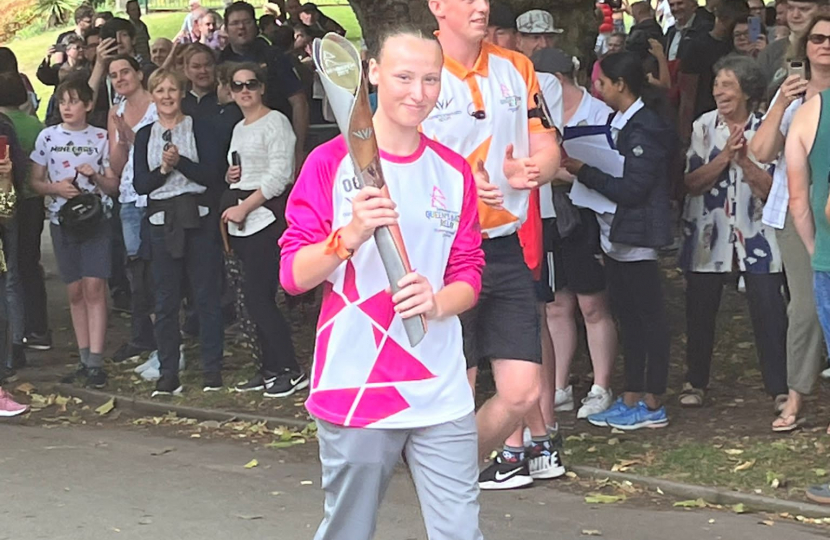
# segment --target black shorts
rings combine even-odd
[[[561,238],[556,227],[555,219],[544,220],[543,225],[545,242],[546,260],[550,268],[549,273],[551,278],[549,283],[552,290],[557,291],[565,289],[577,294],[592,294],[603,291],[606,285],[604,269],[600,261],[601,252],[598,221],[594,212],[587,209],[580,209],[581,224],[565,238]]]
[[[460,316],[464,341],[464,349],[468,369],[477,366],[481,360],[504,359],[523,360],[541,364],[541,350],[540,321],[532,274],[525,262],[518,237],[515,233],[507,237],[487,239],[482,242],[486,265],[483,272],[481,292],[476,306]]]

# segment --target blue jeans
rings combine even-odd
[[[221,370],[224,334],[220,301],[221,290],[222,256],[217,223],[209,218],[203,218],[202,228],[186,230],[185,252],[182,258],[173,258],[166,248],[164,226],[150,225],[152,257],[151,265],[155,289],[155,337],[163,376],[174,376],[178,374],[179,358],[179,348],[181,341],[179,313],[183,297],[183,283],[186,276],[190,285],[200,325],[200,341],[203,370],[207,373],[217,373]]]
[[[146,209],[137,207],[134,203],[123,203],[120,207],[120,217],[125,248],[128,259],[138,256],[141,241],[140,233],[141,225]]]
[[[814,289],[815,301],[819,319],[828,349],[828,354],[830,354],[830,272],[814,271]]]

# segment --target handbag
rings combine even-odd
[[[103,204],[100,196],[90,192],[83,192],[67,201],[58,212],[58,221],[60,226],[69,233],[86,237],[92,234],[105,217]],[[77,189],[77,173],[73,184]]]

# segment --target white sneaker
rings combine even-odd
[[[158,355],[158,351],[156,349],[150,353],[148,360],[135,368],[134,371],[137,374],[141,374],[145,371],[151,368],[158,370],[160,366]]]
[[[180,347],[179,369],[181,371],[185,370],[186,364],[186,360],[184,343]]]
[[[582,405],[579,409],[577,415],[577,419],[582,419],[594,414],[597,414],[606,410],[613,404],[613,395],[611,391],[605,389],[598,385],[593,384],[589,393],[582,401]]]
[[[160,371],[158,367],[150,367],[141,373],[141,378],[148,381],[156,381],[160,379]]]
[[[820,374],[821,378],[826,379],[830,379],[830,367],[826,368],[828,369],[823,370]]]
[[[555,395],[554,410],[558,412],[563,411],[571,411],[574,409],[573,386],[568,386],[565,390],[557,388],[555,391]]]

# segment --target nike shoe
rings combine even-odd
[[[558,412],[571,411],[574,409],[573,386],[569,386],[564,389],[555,389],[554,406],[554,410]]]
[[[561,461],[558,450],[548,447],[544,444],[535,444],[526,449],[527,454],[530,474],[533,479],[551,479],[558,478],[566,474],[566,470]]]
[[[646,428],[662,428],[667,426],[669,422],[664,406],[656,410],[649,409],[645,403],[641,401],[634,407],[618,414],[607,419],[608,426],[622,430],[631,431]]]
[[[608,419],[617,415],[630,409],[624,402],[623,398],[619,397],[609,408],[602,412],[588,416],[587,420],[592,424],[599,427],[608,427]]]
[[[483,490],[503,490],[520,488],[533,484],[533,478],[530,473],[528,462],[527,460],[517,461],[507,461],[500,452],[489,466],[480,472],[479,481],[479,487]]]
[[[582,405],[577,412],[577,418],[582,419],[587,418],[592,415],[600,413],[606,410],[614,403],[612,391],[605,389],[599,385],[593,384],[589,393],[582,401]]]
[[[206,372],[203,377],[204,384],[203,387],[203,392],[212,392],[221,391],[223,387],[222,377],[220,372]]]
[[[265,390],[265,384],[263,376],[258,373],[250,379],[246,381],[238,383],[234,387],[234,391],[237,392],[244,393],[254,391],[261,391]]]
[[[273,377],[265,378],[264,381],[265,390],[262,396],[270,398],[279,398],[291,396],[296,392],[309,387],[309,381],[305,373],[300,373],[288,371]]]

